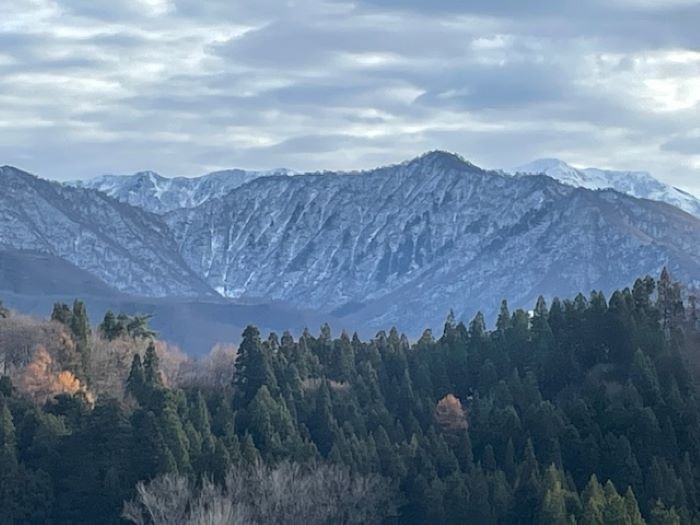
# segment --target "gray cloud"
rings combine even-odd
[[[694,131],[684,135],[675,136],[666,142],[662,144],[661,148],[666,151],[677,152],[682,154],[697,155],[700,153],[700,129],[693,130]]]
[[[401,160],[433,148],[454,150],[487,167],[508,167],[542,156],[557,156],[577,164],[646,170],[671,183],[700,194],[700,152],[697,131],[700,111],[700,35],[696,28],[700,6],[691,0],[503,1],[360,0],[354,3],[328,0],[261,0],[257,1],[129,0],[107,4],[83,0],[17,0],[0,7],[0,163],[14,164],[49,177],[64,179],[151,168],[169,175],[193,175],[212,169],[236,166],[258,168],[286,166],[304,170],[361,168]]]

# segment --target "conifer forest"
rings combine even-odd
[[[254,325],[246,327],[239,347],[217,347],[204,359],[191,360],[161,341],[149,325],[149,317],[110,313],[93,326],[83,301],[55,305],[49,322],[0,310],[0,524],[105,524],[382,523],[413,524],[595,524],[664,525],[700,523],[700,400],[698,393],[700,334],[696,300],[665,272],[657,279],[645,277],[607,297],[597,292],[568,299],[538,300],[531,311],[510,311],[505,300],[494,327],[489,327],[480,313],[466,325],[448,314],[442,334],[425,333],[414,342],[390,328],[365,341],[348,333],[333,334],[327,324],[317,333],[263,335]]]

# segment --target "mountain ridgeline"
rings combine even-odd
[[[109,314],[92,333],[84,304],[56,305],[51,322],[16,317],[0,305],[0,356],[4,365],[0,385],[0,522],[11,524],[107,524],[128,522],[155,525],[215,523],[221,525],[284,523],[503,525],[663,525],[699,523],[700,515],[700,408],[697,383],[700,320],[695,296],[683,299],[682,289],[664,270],[658,282],[648,276],[609,296],[599,292],[566,300],[537,300],[531,312],[510,310],[504,301],[494,328],[489,329],[480,313],[467,325],[449,316],[439,337],[428,330],[413,344],[393,328],[365,341],[344,332],[335,338],[326,324],[318,335],[262,334],[253,325],[246,328],[237,352],[214,352],[208,361],[176,363],[148,328],[148,318]],[[20,336],[25,345],[12,344]]]
[[[187,263],[214,288],[227,297],[273,298],[325,311],[332,311],[373,328],[394,324],[409,326],[440,326],[446,303],[462,318],[468,318],[482,307],[494,317],[501,297],[510,296],[518,307],[533,303],[538,294],[571,294],[580,289],[611,289],[649,271],[656,271],[667,263],[680,278],[690,282],[700,276],[700,220],[665,204],[635,199],[613,191],[596,192],[564,186],[545,176],[517,178],[483,170],[452,155],[433,153],[404,164],[361,173],[304,175],[256,179],[221,198],[213,199],[196,208],[178,210],[164,216]]]
[[[116,291],[149,296],[199,296],[213,293],[206,283],[187,266],[178,251],[168,227],[160,218],[146,211],[124,204],[98,191],[70,187],[38,178],[15,168],[0,167],[0,250],[7,252],[43,253],[63,259],[72,265],[98,278]]]
[[[71,182],[73,186],[98,190],[123,202],[157,213],[163,213],[180,208],[196,206],[211,198],[222,196],[234,189],[256,178],[274,175],[290,175],[294,172],[284,169],[264,171],[250,171],[233,169],[214,172],[200,177],[183,177],[167,178],[151,171],[141,172],[131,175],[106,175],[88,180]]]
[[[700,283],[700,219],[666,203],[630,196],[611,189],[591,190],[561,183],[545,175],[517,176],[481,169],[455,155],[434,151],[406,163],[362,172],[289,175],[287,171],[257,173],[234,171],[192,179],[165,179],[149,172],[128,177],[105,177],[80,184],[103,192],[46,182],[11,168],[4,168],[0,177],[13,191],[4,195],[0,224],[0,250],[12,253],[15,259],[28,250],[59,257],[123,294],[169,299],[180,297],[247,304],[281,304],[288,309],[320,315],[339,328],[345,327],[368,335],[393,324],[416,338],[424,327],[440,327],[447,308],[452,308],[458,319],[470,319],[479,309],[494,320],[502,297],[509,297],[516,308],[531,305],[540,293],[548,297],[595,289],[610,291],[645,273],[656,273],[666,264],[679,279],[692,286]],[[284,322],[267,328],[293,328]]]
[[[512,173],[520,175],[533,175],[544,174],[570,186],[592,189],[612,189],[635,197],[665,202],[694,215],[700,218],[700,199],[679,189],[659,181],[646,172],[634,171],[620,171],[591,168],[577,169],[558,159],[540,159],[514,169]]]

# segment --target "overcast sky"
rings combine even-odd
[[[499,0],[360,0],[356,1],[182,0],[13,0],[0,2],[0,164],[12,164],[46,177],[67,179],[151,169],[166,175],[194,175],[225,167],[261,168],[288,167],[300,170],[364,168],[403,160],[432,149],[451,150],[484,167],[512,167],[540,157],[557,157],[575,165],[649,170],[661,179],[700,195],[700,2],[683,0]]]

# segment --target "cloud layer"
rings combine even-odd
[[[224,167],[319,169],[353,169],[402,160],[430,149],[451,149],[486,167],[510,167],[541,156],[559,157],[573,164],[648,170],[661,179],[700,195],[700,3],[681,0],[546,1],[360,0],[349,2],[318,0],[269,1],[133,0],[108,3],[89,0],[15,0],[0,4],[0,164],[14,164],[46,176],[65,179],[150,168],[168,175],[192,175]]]

